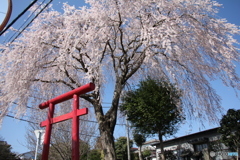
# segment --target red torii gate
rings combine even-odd
[[[52,126],[52,124],[72,118],[72,160],[79,160],[79,116],[84,115],[88,113],[88,108],[79,109],[79,96],[95,89],[95,85],[92,83],[90,83],[73,90],[54,98],[50,100],[40,104],[39,107],[40,109],[44,109],[48,107],[49,107],[48,116],[47,120],[44,121],[40,123],[41,128],[42,127],[46,126],[43,148],[42,156],[42,160],[48,160],[49,150],[50,141]],[[57,117],[53,117],[54,113],[54,105],[65,101],[70,99],[73,98],[73,111],[69,113]]]

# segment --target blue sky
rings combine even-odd
[[[27,152],[29,150],[25,147],[26,145],[26,140],[25,135],[26,131],[27,123],[10,118],[6,117],[3,122],[2,126],[0,129],[0,135],[13,147],[12,151],[16,152],[21,153]],[[215,89],[222,99],[222,105],[224,108],[224,114],[230,108],[240,109],[240,99],[236,97],[235,92],[232,88],[225,87],[220,81],[215,81],[211,83]],[[228,22],[236,24],[240,26],[240,0],[216,0],[222,4],[223,4],[223,8],[220,9],[220,13],[218,14],[219,18],[227,18]],[[179,131],[175,136],[182,136],[188,134],[215,127],[218,125],[209,125],[208,122],[205,124],[205,128],[201,126],[198,122],[194,122],[190,124],[183,125]],[[13,12],[11,17],[10,22],[24,9],[30,4],[32,0],[23,0],[21,1],[17,0],[13,0]],[[125,130],[122,126],[116,126],[115,137],[116,138],[120,136],[125,136]],[[77,6],[83,6],[83,0],[67,0],[69,4]],[[53,0],[54,8],[61,9],[61,2],[65,2],[66,0]],[[1,2],[4,0],[1,0],[0,8],[0,12],[5,12],[4,11],[4,7],[7,7]],[[23,19],[19,20],[14,26],[18,28],[22,23]],[[240,76],[240,65],[238,65],[238,72]],[[240,41],[240,35],[235,37]],[[0,42],[2,42],[4,38],[0,37]],[[40,3],[45,0],[39,0]],[[1,20],[1,13],[0,14],[0,22]],[[48,0],[44,1],[48,3]],[[239,94],[240,96],[240,91]],[[105,105],[108,106],[110,105]]]
[[[0,24],[2,22],[6,14],[7,10],[8,6],[7,8],[8,4],[8,1],[6,0],[1,0],[0,11]]]

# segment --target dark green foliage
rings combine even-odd
[[[222,135],[221,139],[223,143],[233,151],[237,151],[237,148],[240,148],[240,114],[240,110],[230,109],[229,109],[226,115],[223,116],[220,122],[220,127],[218,131],[218,132],[222,134]]]
[[[180,91],[176,89],[173,85],[163,80],[154,80],[149,78],[145,81],[141,81],[136,90],[128,91],[122,99],[123,103],[119,108],[128,116],[128,120],[132,123],[134,127],[142,133],[151,134],[171,135],[175,133],[177,129],[176,125],[182,120],[183,120],[183,116],[181,112],[181,102],[180,95],[181,97]]]
[[[125,137],[120,137],[116,140],[115,145],[116,152],[117,158],[119,160],[124,160],[128,159],[127,154],[127,138]],[[133,143],[131,139],[130,142],[130,148],[131,148]]]
[[[12,149],[10,144],[9,146],[6,141],[2,140],[4,139],[0,137],[0,160],[16,160],[17,158],[16,154],[12,153],[11,150]]]
[[[80,144],[80,148],[79,146],[80,152],[80,159],[83,160],[87,160],[88,158],[88,153],[90,150],[90,146],[87,142],[81,141]]]
[[[133,138],[136,144],[139,148],[139,152],[140,150],[139,155],[139,159],[142,160],[143,157],[141,152],[142,148],[141,150],[143,144],[146,140],[146,139],[145,135],[136,133],[134,135],[133,133]]]
[[[131,156],[131,160],[139,160],[139,156],[138,153],[132,153]]]
[[[92,149],[94,150],[91,150],[88,156],[88,159],[86,160],[101,160],[101,150],[96,149]]]
[[[222,144],[221,137],[216,137],[215,136],[214,141],[210,141],[208,144],[208,149],[209,151],[220,152],[226,152],[224,146]]]
[[[142,134],[137,134],[137,133],[133,135],[134,142],[135,142],[138,147],[142,146],[142,144],[146,141],[146,137]]]
[[[143,154],[143,158],[145,159],[145,158],[150,156],[151,155],[151,151],[149,150],[144,150],[142,154]]]
[[[160,146],[162,153],[164,153],[163,146],[163,136],[171,135],[175,134],[178,129],[177,125],[184,119],[181,108],[181,95],[180,91],[171,84],[163,79],[159,80],[155,80],[148,77],[145,81],[141,81],[136,90],[128,91],[122,99],[123,103],[120,107],[121,111],[128,116],[128,120],[132,123],[135,130],[141,133],[148,134],[157,134],[160,142]],[[161,154],[162,158],[165,159],[164,154]]]

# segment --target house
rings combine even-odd
[[[144,159],[148,160],[156,160],[156,147],[152,145],[160,141],[157,140],[155,139],[152,140],[146,141],[147,142],[143,143],[141,150],[141,152],[146,151],[144,150],[149,150],[151,153],[152,154]],[[138,152],[139,152],[139,150],[135,151]]]
[[[156,155],[155,157],[156,152],[156,148],[153,146],[151,145],[154,144],[159,141],[155,139],[152,140],[150,140],[144,143],[143,144],[141,148],[141,152],[146,151],[144,150],[148,150],[152,153],[151,154],[150,156],[145,158],[145,160],[156,160]],[[139,151],[139,148],[135,148],[133,149],[135,150],[131,149],[132,153],[134,153],[138,155]]]
[[[132,147],[131,149],[130,147],[130,152],[133,153],[137,153],[138,149],[139,148]]]
[[[195,133],[180,137],[164,141],[164,150],[169,152],[175,156],[177,160],[211,160],[225,160],[233,158],[234,157],[228,156],[228,148],[223,144],[219,142],[220,137],[221,135],[217,132],[218,128],[214,128],[212,129],[211,129]],[[156,148],[156,160],[160,160],[160,155],[161,151],[159,142],[155,142],[155,143],[151,145]]]

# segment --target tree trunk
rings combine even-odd
[[[142,149],[142,146],[139,146],[139,160],[143,160],[141,149]]]
[[[159,139],[161,152],[160,156],[161,160],[165,160],[164,148],[162,136],[160,132],[159,133]]]
[[[98,121],[100,134],[101,138],[102,146],[105,160],[115,160],[117,159],[115,151],[114,137],[113,132],[114,134],[114,130],[116,123],[117,116],[117,112],[120,96],[121,92],[124,86],[120,83],[116,83],[115,87],[114,94],[111,107],[105,115],[104,115],[101,104],[98,101],[97,105],[94,105],[95,109],[95,114]]]
[[[237,160],[240,160],[240,148],[238,146],[237,149]]]
[[[105,160],[116,160],[115,147],[114,142],[114,138],[112,132],[108,131],[109,130],[108,126],[105,126],[106,130],[101,132],[101,140],[103,149],[104,157]]]

